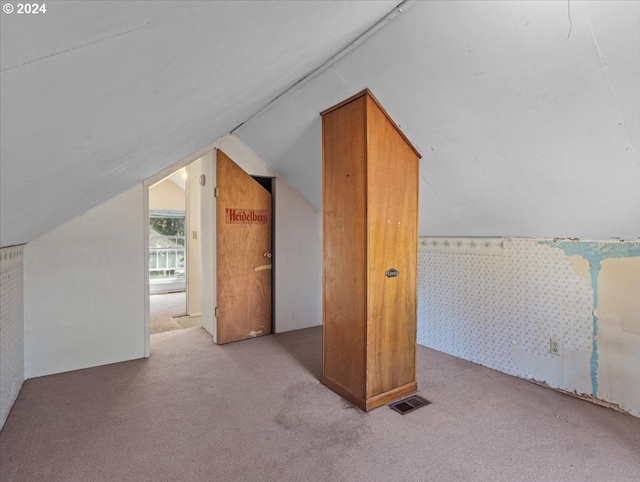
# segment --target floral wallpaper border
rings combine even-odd
[[[16,262],[21,262],[23,258],[24,245],[20,245],[16,246],[13,246],[0,249],[0,262],[3,266],[7,266]]]
[[[488,255],[502,256],[504,248],[504,238],[481,238],[475,237],[471,238],[461,237],[419,237],[419,250],[426,252],[448,253],[463,254]]]

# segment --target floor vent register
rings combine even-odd
[[[430,404],[431,402],[417,395],[413,395],[413,396],[397,401],[389,405],[391,409],[403,415],[411,412],[417,410],[417,409]]]

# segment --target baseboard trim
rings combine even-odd
[[[366,411],[369,411],[392,402],[398,399],[416,392],[417,390],[417,383],[414,381],[375,396],[370,398],[366,402]]]
[[[366,400],[362,397],[326,375],[322,374],[320,379],[321,383],[328,387],[336,393],[350,402],[360,408],[364,411],[366,411]]]
[[[364,411],[368,412],[374,409],[392,402],[398,399],[416,392],[417,390],[417,384],[415,381],[390,390],[367,399],[359,395],[325,374],[322,374],[320,379],[321,383],[328,387],[339,395],[355,405]]]

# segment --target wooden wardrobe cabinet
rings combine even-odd
[[[418,173],[420,156],[369,90],[365,90],[322,113],[323,157],[323,371],[321,382],[366,412],[416,391],[417,250],[418,246]]]

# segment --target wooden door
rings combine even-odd
[[[271,194],[220,150],[218,148],[217,153],[217,261],[217,343],[221,344],[271,334],[272,241],[272,225]]]

